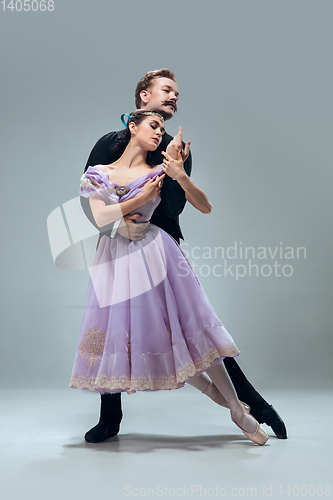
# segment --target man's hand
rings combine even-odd
[[[117,232],[122,236],[128,239],[135,241],[141,240],[149,229],[149,222],[140,223],[138,224],[134,222],[134,220],[142,218],[143,215],[137,214],[130,215],[124,216],[118,227]]]
[[[184,151],[183,149],[182,142],[182,138],[183,134],[182,127],[179,127],[179,131],[178,133],[172,140],[168,145],[166,149],[166,153],[170,155],[173,159],[178,160],[179,156],[178,155],[179,151],[181,151],[182,157],[182,161],[185,162],[189,155],[190,144],[190,140],[185,144]]]

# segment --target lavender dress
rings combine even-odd
[[[186,380],[214,365],[222,363],[223,358],[238,356],[239,352],[232,338],[216,315],[194,271],[177,242],[168,234],[153,224],[142,240],[133,242],[117,233],[113,239],[102,236],[93,265],[89,270],[90,276],[79,342],[69,387],[99,392],[126,392],[166,390],[177,389],[184,386]],[[164,173],[160,165],[153,171],[133,181],[124,187],[110,181],[108,175],[95,167],[89,167],[82,179],[80,194],[86,197],[99,195],[108,205],[125,201],[138,195],[144,185],[151,178]],[[133,212],[144,215],[140,222],[148,221],[161,198],[157,196]]]

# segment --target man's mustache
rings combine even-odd
[[[165,105],[172,105],[174,108],[175,112],[177,112],[177,104],[175,102],[171,101],[163,101],[162,104]]]

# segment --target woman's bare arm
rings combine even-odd
[[[137,209],[145,203],[144,197],[140,194],[136,197],[131,199],[123,202],[111,205],[106,205],[105,201],[99,196],[94,196],[89,198],[90,205],[92,213],[98,227],[102,227],[114,222],[133,210]]]
[[[107,205],[100,195],[93,196],[89,198],[90,205],[93,216],[98,227],[103,227],[121,218],[134,210],[135,210],[159,194],[161,185],[161,180],[164,178],[165,174],[161,176],[156,176],[155,180],[150,178],[137,196],[128,200],[117,204]]]

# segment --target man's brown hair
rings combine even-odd
[[[176,78],[173,72],[167,69],[163,68],[164,69],[155,70],[148,72],[141,78],[136,87],[135,94],[135,105],[138,110],[141,106],[141,100],[140,95],[141,91],[149,88],[154,80],[161,77],[168,78],[176,82]]]

